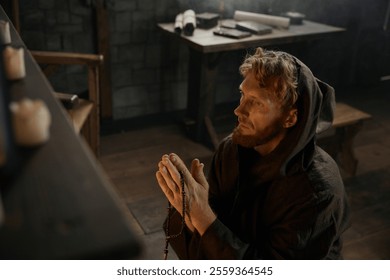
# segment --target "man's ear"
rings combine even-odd
[[[288,128],[292,127],[297,123],[298,117],[298,112],[296,108],[292,108],[288,113],[287,116],[283,125],[284,128]]]

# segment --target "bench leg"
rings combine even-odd
[[[355,137],[362,128],[363,122],[359,122],[345,127],[341,127],[336,129],[336,139],[339,139],[339,151],[337,156],[337,160],[342,168],[348,175],[353,176],[356,174],[358,162],[355,155],[353,148],[353,142]]]

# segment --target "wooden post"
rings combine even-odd
[[[19,5],[19,0],[12,0],[12,16],[13,24],[17,32],[20,34],[20,22]]]
[[[97,47],[98,54],[103,55],[104,59],[102,67],[100,67],[100,117],[103,119],[112,119],[112,101],[111,86],[110,55],[110,43],[109,32],[110,34],[109,23],[108,10],[104,0],[98,0],[95,5],[96,17],[96,25]]]
[[[89,122],[89,127],[87,132],[84,132],[89,134],[88,137],[90,143],[89,143],[95,155],[100,156],[100,129],[99,112],[100,106],[99,101],[99,93],[100,95],[99,86],[99,79],[98,66],[97,65],[93,66],[88,66],[88,76],[89,100],[93,102],[95,105],[92,110]],[[98,117],[92,117],[96,115]]]

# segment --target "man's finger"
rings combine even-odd
[[[206,178],[204,174],[204,164],[199,161],[198,159],[194,159],[191,164],[191,171],[192,175],[197,182],[207,190],[208,190],[208,183]]]
[[[179,172],[181,172],[187,185],[192,185],[196,182],[195,181],[190,172],[187,168],[184,163],[179,156],[173,153],[172,152],[169,156],[169,158],[173,165],[176,167]]]
[[[166,167],[162,162],[159,162],[158,167],[159,167],[159,171],[162,176],[163,177],[166,184],[169,187],[172,192],[176,192],[180,190],[179,189],[175,181],[172,177],[171,174]]]
[[[199,159],[194,159],[191,163],[191,173],[194,178],[197,182],[199,182],[198,178],[199,174],[199,167],[200,163]]]
[[[181,186],[181,177],[179,172],[177,168],[173,164],[170,160],[168,155],[164,155],[162,158],[162,163],[167,169],[174,182],[178,185],[176,186]]]
[[[169,201],[172,197],[173,199],[173,195],[174,195],[172,191],[168,186],[163,176],[160,171],[157,171],[156,174],[156,178],[159,185],[163,192]]]
[[[194,159],[191,164],[191,173],[194,178],[196,176],[197,168],[197,164],[198,160],[196,159]],[[196,181],[196,178],[195,179]]]
[[[203,163],[199,163],[197,166],[197,177],[196,177],[199,184],[203,186],[206,190],[207,192],[209,188],[209,185],[207,181],[206,177],[204,173],[204,165]]]

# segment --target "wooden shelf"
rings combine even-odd
[[[20,81],[9,83],[9,94],[13,101],[24,97],[43,100],[51,113],[50,140],[41,146],[29,149],[18,147],[18,153],[21,160],[18,168],[8,180],[0,180],[0,191],[3,204],[4,221],[0,228],[0,259],[131,259],[137,257],[141,249],[139,240],[133,233],[128,213],[107,176],[89,147],[80,138],[61,103],[56,97],[52,88],[36,62],[13,27],[11,27],[12,44],[25,48],[26,78]],[[8,17],[0,6],[0,19],[9,21]],[[85,104],[85,111],[89,105]]]

